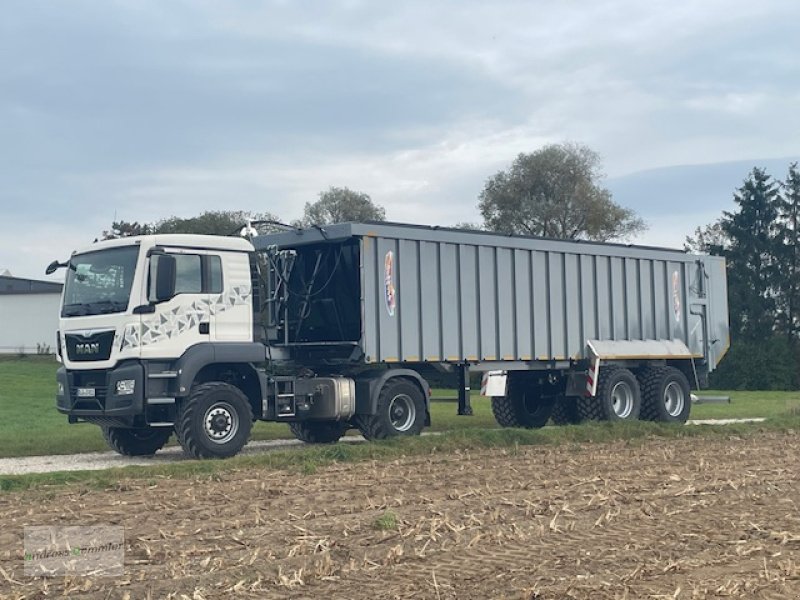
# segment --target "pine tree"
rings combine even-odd
[[[777,273],[781,258],[779,247],[778,232],[779,202],[778,185],[763,169],[755,168],[733,198],[739,209],[733,213],[725,212],[722,221],[722,229],[730,244],[725,254],[728,261],[730,322],[732,335],[742,340],[762,340],[771,336],[775,330],[776,298],[779,287]]]
[[[779,213],[779,220],[777,228],[778,256],[780,268],[779,287],[779,295],[777,305],[779,327],[793,345],[796,342],[800,331],[800,173],[797,162],[789,166],[788,178],[781,184],[781,193],[778,199]]]

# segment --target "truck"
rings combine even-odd
[[[174,435],[188,456],[199,458],[230,457],[243,449],[255,420],[286,422],[296,438],[311,443],[333,443],[354,428],[369,440],[419,434],[430,422],[430,372],[450,373],[459,376],[460,412],[469,414],[469,373],[483,373],[483,390],[501,427],[532,427],[585,420],[653,420],[682,423],[689,417],[691,390],[703,387],[729,346],[725,259],[654,247],[540,238],[391,223],[342,223],[241,238],[199,235],[150,235],[101,241],[73,253],[67,262],[53,261],[47,272],[66,267],[57,340],[57,408],[69,421],[99,424],[110,447],[124,455],[152,455]]]

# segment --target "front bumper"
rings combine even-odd
[[[57,410],[71,418],[109,418],[113,419],[137,416],[143,414],[144,406],[145,375],[143,365],[138,362],[127,362],[109,370],[68,370],[61,366],[57,372],[58,392],[56,398]],[[130,380],[135,381],[133,394],[117,394],[117,381]]]

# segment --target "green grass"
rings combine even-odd
[[[397,515],[391,511],[385,511],[380,517],[376,518],[373,524],[375,529],[386,531],[397,529],[398,523]]]
[[[108,450],[98,427],[88,424],[68,424],[65,416],[55,410],[55,372],[58,365],[51,357],[0,357],[0,407],[3,417],[0,421],[0,457],[74,453]],[[779,417],[793,411],[800,411],[800,392],[704,392],[709,394],[732,395],[732,404],[697,405],[693,407],[692,418],[714,418]],[[431,407],[432,431],[487,429],[497,428],[488,399],[472,394],[473,417],[456,416],[455,392],[451,390],[434,390]],[[254,425],[252,440],[291,438],[291,434],[285,424],[259,422]]]
[[[777,418],[800,409],[800,392],[762,391],[721,391],[705,390],[697,394],[701,397],[705,395],[731,396],[731,404],[697,404],[692,407],[691,418],[696,419],[741,418],[763,417],[768,418]]]

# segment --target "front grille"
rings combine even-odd
[[[69,333],[65,334],[66,349],[69,360],[77,362],[96,361],[104,361],[109,359],[111,354],[115,333],[113,330],[96,333],[87,337],[80,334]]]
[[[70,390],[70,397],[72,401],[72,408],[78,410],[89,410],[104,409],[108,390],[107,380],[105,371],[75,371],[71,373]],[[83,396],[79,395],[79,390],[93,390],[93,395],[89,396]]]

